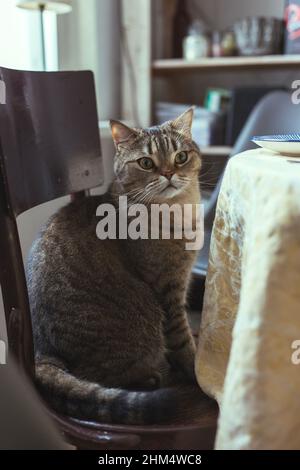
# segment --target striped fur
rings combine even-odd
[[[86,419],[117,424],[121,423],[132,424],[153,424],[171,422],[175,415],[174,411],[180,409],[182,413],[191,406],[192,401],[196,406],[201,404],[201,396],[197,387],[185,386],[165,388],[149,391],[129,391],[116,388],[107,388],[95,383],[88,382],[77,378],[52,362],[43,361],[36,364],[36,377],[41,394],[56,411],[81,419]]]
[[[158,423],[169,419],[188,400],[201,398],[200,391],[191,386],[195,383],[194,366],[195,345],[188,325],[185,306],[190,276],[196,253],[185,250],[185,240],[111,240],[99,241],[96,236],[96,208],[102,203],[118,204],[118,196],[127,195],[130,202],[142,202],[148,205],[154,202],[163,202],[168,204],[200,203],[198,175],[201,164],[199,150],[191,137],[192,109],[175,121],[151,129],[131,129],[116,121],[112,121],[112,133],[116,144],[115,179],[107,195],[90,197],[67,205],[51,218],[33,245],[27,264],[27,278],[32,315],[36,358],[37,383],[42,395],[56,410],[76,417],[118,423]],[[154,163],[151,171],[145,171],[139,164],[140,158],[152,158]],[[186,152],[189,160],[180,167],[174,162],[178,152]]]

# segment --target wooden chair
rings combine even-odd
[[[0,276],[10,352],[27,375],[34,381],[34,357],[30,311],[16,219],[18,215],[35,206],[69,194],[74,198],[85,197],[88,190],[101,184],[103,177],[99,134],[93,77],[92,72],[28,72],[0,68],[0,78],[6,85],[6,103],[0,105]],[[217,407],[213,401],[204,396],[203,408],[199,417],[191,409],[191,417],[182,418],[177,424],[166,426],[114,426],[82,421],[59,415],[48,410],[52,417],[68,440],[80,449],[179,449],[212,448],[216,429]]]

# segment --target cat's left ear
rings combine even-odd
[[[111,120],[110,123],[112,135],[112,137],[117,148],[119,144],[127,145],[125,144],[129,144],[138,136],[137,132],[119,121]]]
[[[186,137],[190,139],[192,139],[192,127],[195,107],[191,107],[176,119],[173,121],[171,121],[171,125],[173,129],[182,134]]]

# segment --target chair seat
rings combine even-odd
[[[186,409],[183,413],[179,411],[172,423],[164,425],[144,426],[120,425],[101,424],[96,422],[81,420],[60,415],[50,411],[50,414],[62,432],[69,443],[80,449],[115,450],[135,449],[136,450],[161,450],[165,449],[172,450],[206,450],[213,449],[216,431],[218,415],[218,407],[216,402],[203,394],[203,398],[197,408]]]

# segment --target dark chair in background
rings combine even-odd
[[[275,91],[268,94],[260,100],[251,113],[236,142],[229,158],[237,154],[257,147],[251,140],[252,136],[257,135],[282,134],[299,133],[300,125],[300,105],[293,104],[291,100],[291,94],[286,91]],[[214,219],[216,206],[222,180],[222,174],[217,185],[212,193],[205,210],[205,241],[204,246],[200,253],[197,261],[194,267],[193,273],[198,282],[198,297],[199,295],[199,283],[201,288],[200,291],[204,292],[204,282],[206,277],[208,264],[209,249],[212,227]]]
[[[9,351],[16,359],[21,368],[34,382],[34,359],[30,311],[16,219],[23,212],[39,204],[70,194],[75,198],[85,197],[87,190],[100,185],[103,177],[102,172],[100,143],[93,76],[91,72],[25,72],[0,68],[0,78],[6,85],[6,104],[0,105],[0,279],[2,290],[9,344]],[[163,426],[114,426],[82,421],[58,415],[49,411],[52,417],[69,441],[80,448],[95,449],[205,449],[213,447],[218,412],[216,404],[208,398],[204,398],[203,409],[198,417],[193,411],[175,425]]]

